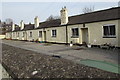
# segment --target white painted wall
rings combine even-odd
[[[118,20],[113,20],[109,21],[98,22],[92,23],[87,23],[85,26],[85,28],[88,28],[88,43],[92,44],[93,45],[100,45],[106,43],[110,43],[112,44],[120,47],[120,30],[119,26],[120,22],[119,24]],[[66,43],[66,26],[61,26],[63,27],[57,27],[45,28],[46,34],[46,41],[49,42],[65,43]],[[70,43],[71,41],[75,41],[77,43],[82,44],[82,31],[81,31],[83,27],[83,24],[78,24],[74,25],[71,25],[67,27],[68,33],[68,42]],[[33,40],[39,39],[40,41],[44,41],[44,30],[42,29],[36,29],[36,30],[28,30],[26,31],[27,35],[27,40],[28,40],[35,39]],[[116,38],[103,38],[103,25],[107,25],[108,24],[115,24],[116,26]],[[71,28],[79,28],[79,37],[77,38],[71,38],[72,33]],[[56,37],[52,37],[51,34],[52,34],[51,31],[53,30],[56,29],[57,31],[57,35]],[[24,31],[18,31],[20,32],[19,35],[19,40],[25,40],[24,36],[23,38],[22,36],[23,32],[26,32]],[[42,38],[39,38],[39,31],[42,31]],[[16,37],[17,39],[16,34],[14,34],[15,36],[13,37],[13,33],[15,33],[17,32],[12,32],[12,37],[14,38],[11,39],[16,39]],[[32,31],[33,34],[32,37],[29,37],[29,35],[30,31]],[[9,38],[9,34],[11,33],[6,33],[6,37]]]
[[[47,42],[55,42],[62,43],[66,43],[66,30],[65,26],[61,27],[57,27],[47,28],[45,29],[46,33],[46,36]],[[52,37],[51,33],[52,35],[52,30],[57,30],[57,36],[56,37]]]
[[[118,35],[119,37],[118,32],[118,20],[115,20],[111,21],[107,21],[92,23],[86,24],[87,27],[88,25],[89,35],[89,42],[92,44],[96,45],[100,45],[106,43],[110,43],[114,45],[117,45],[118,47]],[[103,38],[103,25],[107,25],[105,24],[115,24],[116,30],[116,38]]]

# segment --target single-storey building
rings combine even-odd
[[[120,47],[120,17],[119,15],[120,11],[120,7],[117,7],[104,10],[96,11],[88,13],[72,16],[68,17],[68,12],[66,7],[65,7],[60,11],[61,17],[62,18],[58,19],[49,21],[41,22],[39,22],[39,18],[37,17],[35,17],[34,22],[34,24],[28,23],[30,24],[24,24],[23,20],[22,22],[21,20],[20,25],[19,27],[14,26],[14,23],[12,26],[12,31],[7,32],[6,34],[6,38],[9,38],[21,40],[25,40],[32,41],[32,40],[36,41],[36,40],[40,41],[58,43],[68,43],[66,44],[73,42],[71,43],[82,44],[89,44],[94,45],[109,44],[119,47]]]

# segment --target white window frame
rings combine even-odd
[[[13,31],[13,37],[15,37],[15,33]]]
[[[57,37],[57,31],[58,30],[54,29],[52,30],[51,31],[51,36],[53,37]],[[55,31],[54,33],[52,32]],[[54,35],[53,36],[53,34],[54,34]]]
[[[18,33],[18,38],[19,36],[19,31]]]
[[[103,38],[116,38],[116,25],[114,24],[107,24],[102,26],[103,28],[102,35],[103,33]],[[115,28],[115,35],[110,35],[111,31],[110,33],[110,26],[114,26]],[[110,34],[106,35],[104,33],[104,27],[107,26],[109,27],[109,32],[108,33]]]
[[[32,31],[29,32],[29,37],[32,37]]]
[[[16,32],[16,36],[19,37],[19,32]]]
[[[26,36],[25,35],[25,32],[22,32],[22,37]]]
[[[77,27],[73,27],[75,28],[71,28],[71,37],[74,38],[78,38],[79,36],[79,28]],[[78,29],[78,35],[73,35],[72,29],[73,30],[74,29]]]
[[[42,33],[43,35],[42,31],[39,31],[38,32],[38,37],[42,38]],[[41,32],[41,37],[40,35],[40,32]]]

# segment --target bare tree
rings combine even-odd
[[[60,19],[60,17],[59,16],[55,16],[51,15],[45,20],[48,21],[55,20],[56,19]]]
[[[84,7],[83,9],[83,13],[89,13],[94,11],[94,6],[92,7]]]
[[[13,23],[13,20],[10,18],[8,18],[5,20],[6,24],[9,24]]]

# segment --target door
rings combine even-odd
[[[44,31],[44,42],[46,42],[46,31]]]
[[[12,33],[10,33],[10,39],[12,39]]]
[[[27,32],[25,30],[24,35],[24,40],[27,40]]]
[[[82,30],[82,43],[84,44],[88,44],[88,28],[82,28],[81,32]]]

